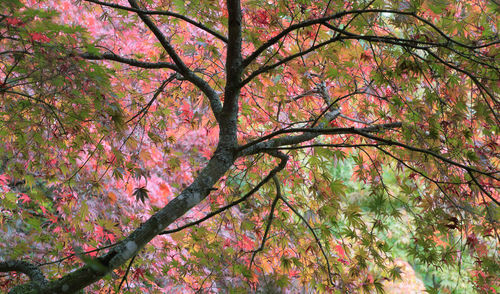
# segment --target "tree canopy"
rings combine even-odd
[[[0,0],[0,209],[0,288],[11,293],[97,293],[248,292],[313,291],[338,293],[383,292],[385,282],[399,279],[402,271],[392,249],[404,243],[404,254],[422,265],[439,270],[455,267],[459,273],[468,259],[468,269],[461,272],[478,293],[495,293],[500,290],[499,225],[500,219],[498,125],[500,73],[499,61],[498,2],[483,0],[436,1],[432,0],[271,1],[157,0],[102,1],[98,0]],[[427,291],[456,291],[436,284]],[[409,234],[397,231],[404,226]]]

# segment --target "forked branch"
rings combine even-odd
[[[221,34],[210,28],[197,21],[191,19],[181,14],[169,11],[161,11],[155,10],[151,11],[151,10],[138,9],[117,4],[94,0],[84,0],[84,1],[101,5],[116,9],[138,13],[146,15],[159,15],[168,16],[180,19],[212,35],[223,42],[227,43],[227,38]]]
[[[267,176],[262,180],[253,188],[243,196],[237,200],[230,203],[208,214],[204,217],[200,219],[181,226],[174,229],[166,230],[160,233],[159,235],[169,234],[177,232],[201,223],[225,211],[230,208],[239,204],[243,202],[256,192],[280,171],[285,167],[288,160],[288,156],[278,151],[270,151],[269,153],[276,157],[280,159],[278,166],[271,170]]]

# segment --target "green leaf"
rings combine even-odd
[[[5,199],[12,203],[16,203],[17,199],[17,198],[16,194],[12,192],[9,192],[5,194]]]

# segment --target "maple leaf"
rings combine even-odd
[[[254,241],[245,235],[243,235],[242,238],[242,240],[238,242],[237,246],[241,248],[242,250],[247,251],[251,251],[254,247]]]
[[[47,43],[51,41],[51,39],[44,35],[40,33],[36,32],[34,33],[30,33],[30,35],[33,41],[44,43]]]
[[[260,25],[268,25],[269,23],[269,16],[267,11],[263,10],[258,10],[254,17],[254,21]]]
[[[143,203],[145,203],[145,200],[150,198],[149,197],[148,193],[150,192],[144,186],[135,189],[132,195],[135,196],[136,200],[136,201],[140,201]]]
[[[104,230],[101,226],[97,225],[95,228],[95,232],[96,236],[100,239],[102,239],[105,235],[106,234]]]
[[[346,256],[345,257],[345,252],[342,246],[338,244],[339,245],[335,245],[334,249],[341,258],[345,258]]]
[[[9,17],[4,20],[6,21],[8,25],[15,26],[23,26],[24,24],[20,19],[16,18],[13,18]]]
[[[108,233],[107,232],[106,236],[109,241],[109,242],[114,243],[116,242],[116,236],[114,234]]]
[[[26,194],[25,193],[21,193],[19,199],[22,200],[23,205],[24,203],[28,203],[31,202],[31,198]]]
[[[9,182],[10,178],[7,174],[0,174],[0,184],[5,185]]]

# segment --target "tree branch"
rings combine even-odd
[[[440,57],[431,51],[430,50],[426,50],[427,53],[446,66],[450,67],[451,68],[468,76],[474,83],[477,87],[487,93],[487,94],[494,102],[499,103],[499,102],[495,97],[495,95],[488,90],[478,79],[478,78],[471,73],[452,64],[451,63],[444,60]],[[494,110],[492,110],[494,115],[495,114]]]
[[[100,55],[88,53],[83,53],[79,55],[84,59],[91,60],[107,60],[114,61],[136,67],[148,69],[159,69],[164,68],[171,69],[179,73],[179,68],[175,64],[167,62],[154,62],[156,63],[142,61],[134,59],[122,57],[117,55],[113,53],[104,53]]]
[[[128,265],[125,273],[121,280],[119,286],[118,284],[118,289],[116,291],[118,294],[122,286],[126,280],[129,273],[132,265],[134,261],[137,256],[138,255],[134,255],[130,261]]]
[[[51,281],[48,286],[44,288],[44,293],[72,293],[81,289],[99,280],[112,270],[118,268],[124,264],[135,255],[150,241],[168,226],[206,198],[212,190],[215,184],[227,171],[233,165],[235,158],[233,149],[220,148],[221,141],[225,138],[219,138],[220,140],[216,151],[205,167],[201,170],[191,185],[184,189],[180,194],[152,216],[116,246],[112,248],[109,252],[95,259],[101,266],[98,268],[92,267],[92,264],[87,264],[57,280]]]
[[[324,128],[320,127],[312,128],[295,128],[279,130],[265,136],[261,137],[238,148],[241,156],[249,155],[257,153],[267,149],[281,146],[298,144],[312,139],[323,134],[358,134],[361,132],[378,132],[387,129],[400,128],[402,124],[401,122],[394,123],[380,124],[362,128],[356,128],[352,127],[346,128]],[[301,132],[304,134],[292,136],[288,136],[272,139],[270,139],[281,134],[292,133],[296,133]]]
[[[329,282],[333,285],[336,285],[333,281],[332,273],[331,272],[331,268],[328,257],[319,239],[314,230],[304,217],[282,196],[280,196],[280,198],[285,204],[288,207],[301,219],[308,228],[312,234],[321,251],[323,256],[325,259],[327,266],[327,270],[329,278]]]
[[[449,182],[439,181],[432,178],[425,174],[424,172],[420,171],[406,163],[405,161],[397,157],[393,154],[378,146],[375,147],[375,148],[394,159],[410,170],[421,176],[425,179],[437,186],[439,190],[444,194],[448,201],[449,201],[457,208],[472,214],[480,216],[477,212],[463,206],[457,204],[444,190],[441,186],[441,184],[452,184],[457,185],[466,184],[470,182]],[[475,183],[481,188],[479,189],[485,189],[477,183]],[[494,199],[491,200],[495,201]],[[471,174],[471,172],[468,173]]]
[[[320,48],[332,43],[344,39],[337,36],[313,46],[310,47],[306,50],[296,53],[284,58],[273,64],[261,67],[250,74],[241,83],[241,88],[259,75],[277,67],[299,57],[303,56]]]
[[[224,135],[236,140],[236,135],[238,108],[238,100],[241,88],[240,83],[242,71],[242,58],[241,54],[242,38],[241,33],[242,17],[240,4],[240,0],[227,0],[228,22],[228,40],[226,60],[226,83],[224,97],[223,115],[224,115],[223,123],[221,123],[221,131]],[[236,146],[236,141],[233,142]]]
[[[479,182],[472,172],[473,171],[467,170],[473,181],[480,190],[490,199],[497,205],[500,206],[500,204],[499,200],[495,199],[493,195],[486,190]]]
[[[340,18],[347,15],[354,14],[358,15],[368,13],[387,13],[410,16],[420,21],[429,26],[449,42],[453,43],[457,45],[472,50],[487,47],[500,43],[500,41],[495,41],[490,43],[473,46],[459,42],[448,36],[432,23],[429,21],[417,15],[413,12],[409,12],[385,9],[365,9],[363,10],[357,10],[345,11],[321,18],[310,20],[291,25],[270,39],[258,48],[246,58],[244,59],[243,64],[244,67],[248,66],[253,61],[263,52],[275,44],[281,39],[286,36],[292,31],[296,30],[317,24],[321,24],[326,25],[328,21]]]
[[[178,72],[187,80],[191,82],[199,88],[208,98],[214,115],[220,124],[221,121],[219,116],[222,110],[222,105],[220,101],[219,96],[210,86],[207,82],[198,76],[188,68],[163,34],[147,15],[141,12],[137,12],[138,15],[155,36],[165,50],[178,68],[177,72]],[[135,0],[128,0],[131,6],[136,9],[140,8]]]
[[[192,226],[197,225],[230,208],[244,201],[256,192],[266,183],[285,167],[288,160],[288,156],[278,151],[272,151],[268,154],[272,154],[280,159],[279,165],[269,172],[269,174],[253,188],[243,196],[237,200],[230,203],[208,214],[204,217],[196,221],[194,221],[174,229],[163,231],[159,235],[169,234],[184,230],[185,229]]]
[[[30,279],[36,286],[37,288],[42,289],[46,286],[48,282],[39,267],[26,261],[14,260],[9,261],[0,262],[0,272],[12,272],[10,271],[20,272],[26,274]]]
[[[465,170],[470,173],[471,172],[476,172],[496,180],[500,180],[499,178],[494,176],[493,173],[488,173],[452,160],[445,157],[432,151],[416,147],[402,143],[383,138],[372,135],[364,131],[360,130],[354,130],[353,133],[358,134],[364,137],[384,143],[388,145],[392,145],[402,147],[409,150],[430,155],[442,161],[447,163],[461,168]]]
[[[221,34],[197,21],[191,19],[181,14],[176,13],[168,11],[153,11],[133,8],[117,4],[104,2],[95,0],[84,0],[84,1],[93,3],[117,9],[138,13],[141,13],[145,15],[160,15],[169,16],[180,19],[187,22],[200,29],[212,35],[227,44],[227,38]]]
[[[495,172],[485,172],[447,158],[442,155],[426,149],[416,147],[399,142],[383,138],[370,134],[372,132],[378,132],[387,129],[399,128],[403,126],[401,122],[376,125],[363,128],[304,128],[296,128],[280,130],[265,136],[239,147],[239,156],[249,155],[257,153],[267,149],[280,146],[297,144],[311,139],[322,134],[324,135],[329,134],[355,134],[393,146],[398,146],[413,151],[430,155],[444,162],[461,168],[469,172],[475,172],[499,181],[499,177],[494,176]],[[296,132],[301,132],[304,134],[293,136],[287,136],[269,140],[267,140],[280,134],[291,133],[295,133]],[[310,135],[315,133],[315,136]]]
[[[159,88],[156,90],[153,96],[149,102],[147,103],[145,107],[144,107],[132,117],[125,122],[128,123],[136,118],[142,114],[146,114],[149,109],[157,98],[162,91],[163,93],[164,88],[175,78],[175,74],[172,74],[167,80],[163,81]]]
[[[318,147],[323,148],[349,148],[370,147],[375,147],[384,146],[388,145],[383,143],[381,144],[371,144],[367,143],[355,144],[322,144],[318,143],[318,144],[303,145],[295,146],[287,146],[273,147],[265,149],[262,151],[281,150],[294,150],[310,148],[314,148]]]
[[[256,254],[264,249],[265,243],[273,221],[274,213],[276,206],[277,203],[281,196],[281,191],[279,182],[277,177],[273,175],[273,179],[276,189],[276,195],[272,202],[269,214],[267,223],[264,234],[262,238],[261,245],[255,250],[253,252],[250,263],[249,267],[251,268],[255,258]]]
[[[366,12],[368,10],[355,10],[348,12],[342,12],[316,19],[306,21],[291,25],[287,28],[283,30],[263,44],[252,53],[248,57],[243,60],[242,66],[245,67],[249,65],[253,61],[263,52],[272,46],[280,41],[283,37],[287,36],[291,32],[303,28],[317,24],[321,24],[334,19],[350,14],[357,14],[362,12]],[[369,10],[375,12],[387,12],[393,10]]]
[[[77,256],[79,254],[74,253],[72,253],[60,259],[54,261],[42,263],[38,265],[40,267],[48,265],[62,262],[73,257]],[[108,245],[91,250],[83,252],[80,253],[80,254],[87,255],[90,253],[96,252],[110,248],[115,246],[119,244],[122,241],[118,241],[118,242]]]

